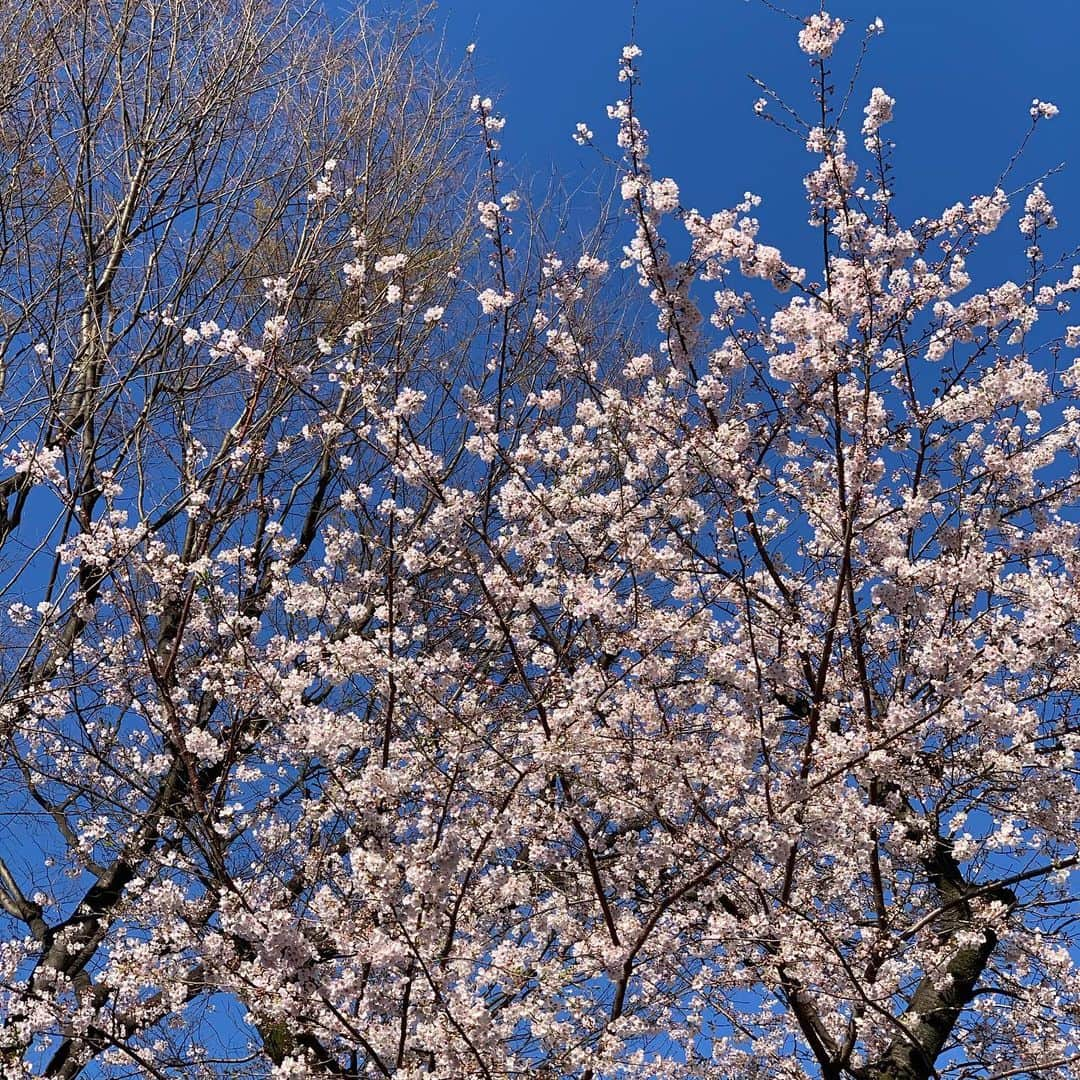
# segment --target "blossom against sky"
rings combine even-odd
[[[594,152],[574,145],[578,123],[595,132],[597,145],[614,153],[614,130],[604,108],[622,94],[616,79],[620,49],[632,38],[642,47],[640,105],[658,174],[676,177],[685,204],[705,211],[737,202],[746,189],[763,195],[770,228],[787,238],[806,220],[801,179],[809,163],[802,143],[755,115],[754,103],[763,95],[748,76],[757,76],[802,109],[809,103],[808,69],[782,14],[758,0],[588,0],[547,0],[542,4],[502,0],[444,0],[438,13],[451,51],[473,43],[478,89],[493,96],[509,122],[503,140],[507,159],[526,175],[556,174],[569,188],[586,178],[598,163]],[[895,140],[899,207],[921,214],[981,190],[990,190],[1027,129],[1032,99],[1054,102],[1062,111],[1051,128],[1042,130],[1013,180],[1017,186],[1064,162],[1069,170],[1056,184],[1076,184],[1080,160],[1080,92],[1075,81],[1075,40],[1080,27],[1080,5],[1061,0],[1017,4],[1008,0],[852,0],[833,12],[848,26],[832,60],[838,75],[837,96],[844,94],[862,31],[880,17],[886,31],[874,38],[851,103],[849,131],[857,135],[871,90],[878,85],[897,102],[889,137]],[[787,8],[802,18],[817,9],[814,4],[790,3]],[[1080,221],[1062,220],[1062,237],[1080,234]]]

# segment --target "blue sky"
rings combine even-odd
[[[809,66],[795,44],[796,25],[757,0],[580,0],[443,0],[438,14],[451,52],[475,41],[476,89],[495,98],[509,122],[502,138],[506,158],[519,174],[543,179],[554,172],[571,185],[597,171],[597,157],[574,146],[569,136],[578,120],[588,123],[605,149],[612,149],[614,132],[604,110],[624,89],[615,79],[618,50],[631,38],[636,13],[636,40],[643,49],[640,112],[651,135],[654,174],[676,178],[686,204],[708,212],[736,203],[746,189],[762,195],[763,240],[790,249],[806,220],[801,178],[812,159],[794,138],[753,116],[752,105],[759,93],[746,76],[751,73],[781,90],[795,105],[810,106]],[[1025,183],[1061,161],[1072,167],[1047,187],[1058,208],[1063,243],[1080,234],[1080,214],[1063,205],[1080,180],[1080,85],[1075,78],[1080,3],[1068,0],[847,0],[828,9],[849,24],[834,63],[845,84],[863,29],[879,15],[887,32],[875,39],[858,85],[849,131],[856,135],[869,89],[878,84],[897,99],[895,123],[887,130],[897,145],[899,208],[913,216],[932,213],[975,192],[989,190],[1023,136],[1033,96],[1055,102],[1063,112],[1050,124],[1044,125],[1014,179]],[[800,16],[818,9],[815,3],[794,0],[787,6]]]

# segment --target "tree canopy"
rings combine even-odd
[[[653,169],[636,97],[641,49],[628,44],[618,61],[616,215],[571,241],[557,201],[536,209],[500,159],[501,114],[431,43],[424,9],[391,26],[359,18],[346,35],[276,0],[26,0],[0,4],[0,357],[0,679],[0,1076],[67,1078],[725,1078],[784,1080],[1066,1080],[1077,1074],[1080,644],[1080,326],[1069,325],[1080,269],[1052,248],[1051,181],[1018,182],[1018,156],[983,194],[908,221],[895,208],[887,91],[866,86],[853,28],[816,9],[794,31],[817,90],[805,109],[765,91],[755,110],[805,143],[814,163],[803,184],[820,262],[789,263],[750,194],[728,209],[685,207],[676,181]],[[979,282],[967,266],[987,236],[1018,228],[1016,278]],[[1035,100],[1032,133],[1058,111]]]

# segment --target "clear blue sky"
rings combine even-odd
[[[1080,183],[1080,84],[1076,78],[1080,0],[847,0],[828,7],[850,27],[834,60],[845,78],[857,53],[857,39],[876,15],[884,20],[887,33],[875,39],[859,84],[849,130],[856,135],[868,90],[879,84],[897,99],[895,123],[887,130],[897,145],[899,209],[915,215],[932,213],[975,192],[989,190],[1024,133],[1033,96],[1056,102],[1062,114],[1043,128],[1014,180],[1027,181],[1062,160],[1071,167],[1047,187],[1059,210],[1061,242],[1080,236],[1080,213],[1063,205]],[[746,75],[753,72],[802,106],[809,106],[809,65],[794,43],[796,26],[757,0],[641,0],[636,6],[636,41],[643,48],[641,114],[652,137],[654,172],[678,180],[685,204],[709,212],[732,204],[748,189],[764,196],[762,238],[789,249],[806,218],[801,178],[812,159],[794,139],[753,117],[752,104],[758,94]],[[613,148],[613,128],[604,110],[624,89],[615,79],[618,49],[630,39],[635,12],[633,0],[443,0],[438,14],[452,52],[474,41],[477,90],[496,98],[509,122],[502,139],[506,157],[522,174],[543,176],[555,171],[571,183],[597,165],[595,156],[574,146],[569,136],[578,120],[588,123],[606,148]],[[814,2],[792,0],[784,6],[801,16],[818,9]]]

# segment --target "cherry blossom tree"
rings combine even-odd
[[[28,187],[6,191],[4,456],[3,795],[11,825],[0,843],[0,1071],[10,1077],[511,1077],[907,1080],[1074,1076],[1080,1055],[1076,892],[1080,658],[1080,328],[1068,324],[1080,267],[1048,251],[1055,215],[1044,183],[1015,181],[1018,156],[989,191],[909,222],[895,206],[885,89],[833,93],[845,24],[820,10],[796,32],[817,87],[811,120],[767,91],[754,109],[797,135],[813,159],[804,184],[821,262],[798,267],[772,244],[755,195],[726,210],[684,207],[676,180],[652,172],[635,97],[640,49],[628,45],[619,62],[619,188],[629,235],[558,250],[505,178],[497,108],[396,35],[361,36],[363,63],[275,9],[245,6],[242,35],[213,36],[218,4],[133,0],[71,16],[43,0],[7,11],[9,40],[39,42],[4,113],[5,152],[21,155]],[[966,264],[985,237],[1011,227],[1020,233],[1017,279],[975,284]],[[866,101],[854,148],[844,135],[854,100]],[[1058,111],[1034,101],[1032,132]]]

